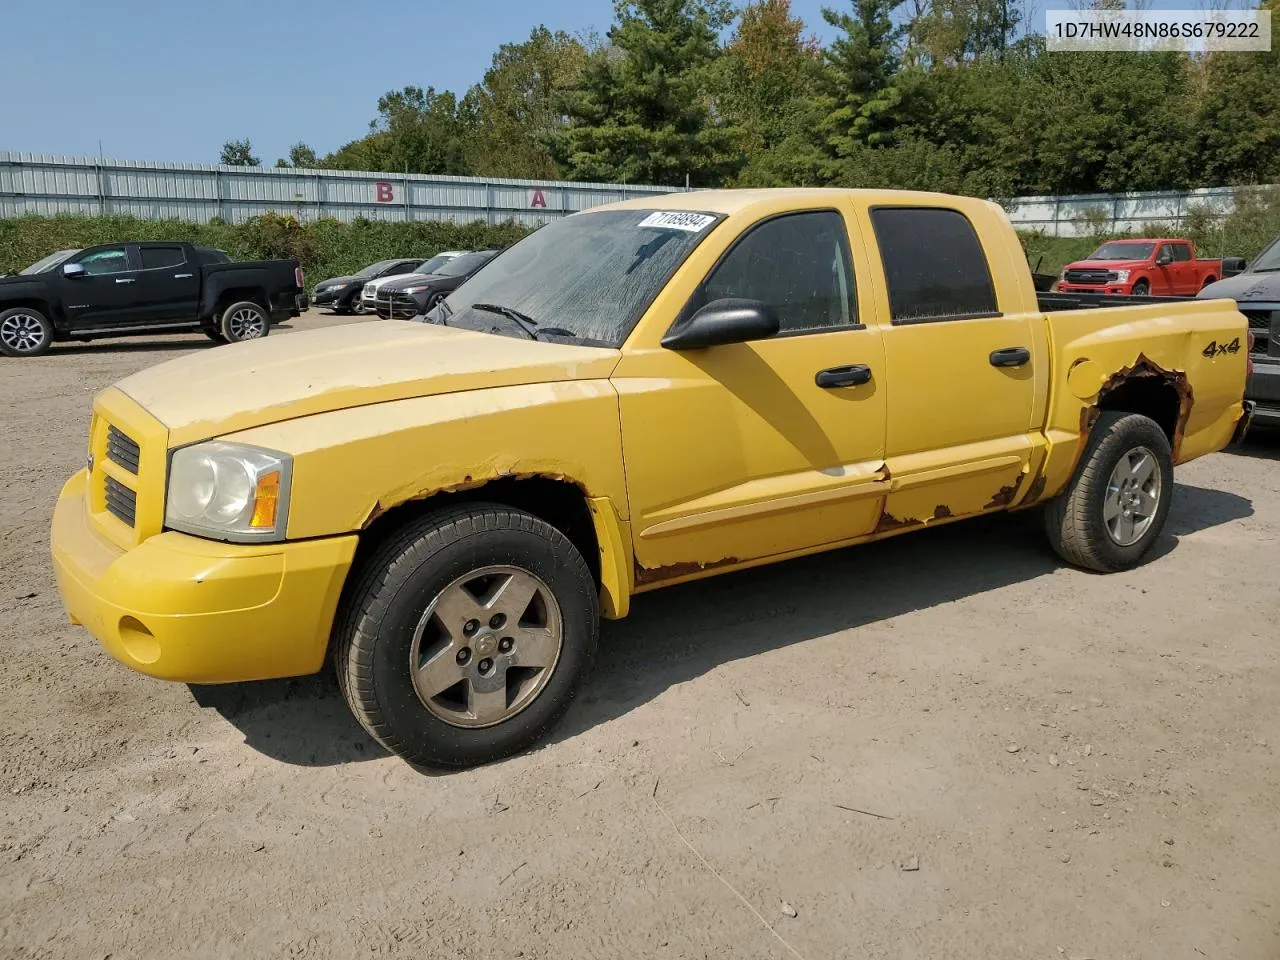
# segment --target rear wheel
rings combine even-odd
[[[1057,554],[1077,566],[1101,572],[1119,571],[1136,565],[1160,536],[1169,510],[1173,487],[1173,466],[1168,438],[1158,424],[1145,416],[1121,412],[1103,412],[1093,428],[1085,452],[1065,491],[1045,507],[1046,531]]]
[[[27,307],[17,307],[0,312],[0,353],[12,357],[28,357],[37,356],[47,352],[52,344],[54,331],[51,323],[40,311]]]
[[[493,761],[524,749],[546,735],[569,707],[594,658],[599,623],[595,583],[580,553],[561,532],[532,515],[497,504],[463,505],[423,518],[396,535],[368,559],[348,596],[336,625],[335,665],[342,690],[355,716],[376,740],[411,763],[462,768]]]
[[[220,332],[227,342],[235,343],[262,338],[268,335],[270,323],[270,317],[262,306],[249,300],[230,304],[223,313],[220,326]]]
[[[1210,276],[1204,280],[1202,285],[1201,290],[1205,289],[1212,284],[1216,282],[1217,278]]]
[[[1150,283],[1146,280],[1139,280],[1134,285],[1132,289],[1132,296],[1148,296],[1150,291]]]

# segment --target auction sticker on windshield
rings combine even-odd
[[[690,232],[699,232],[715,221],[715,216],[699,213],[680,211],[662,211],[652,213],[637,225],[644,228],[672,229]]]

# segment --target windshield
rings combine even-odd
[[[1267,272],[1280,271],[1280,237],[1276,237],[1259,255],[1249,269],[1249,272]]]
[[[453,277],[465,275],[483,265],[496,256],[496,251],[481,251],[465,254],[449,261],[436,271],[437,275]]]
[[[353,275],[357,278],[367,279],[375,277],[388,267],[399,261],[393,260],[384,260],[370,265]]]
[[[55,252],[36,262],[20,272],[20,275],[30,275],[37,274],[52,268],[80,251],[76,249],[69,249]]]
[[[495,323],[512,336],[521,335],[517,326],[489,311],[468,310],[474,304],[495,304],[518,311],[542,327],[566,331],[576,338],[618,347],[672,273],[716,224],[717,216],[698,212],[629,209],[576,214],[547,224],[506,251],[458,289],[447,299],[447,323],[495,331]]]
[[[436,273],[440,268],[457,258],[451,256],[437,255],[424,262],[412,273],[424,275]]]
[[[1086,259],[1093,260],[1143,260],[1150,257],[1155,247],[1155,243],[1127,242],[1110,242],[1102,245]]]

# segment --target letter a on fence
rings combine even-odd
[[[536,189],[531,191],[530,208],[540,208],[547,209],[547,204],[542,189]]]

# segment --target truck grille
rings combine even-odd
[[[1115,280],[1115,275],[1109,271],[1097,269],[1074,269],[1065,271],[1065,280],[1069,283],[1092,284],[1104,284]]]
[[[107,475],[105,479],[105,500],[107,511],[130,527],[134,526],[136,517],[136,493],[125,486],[114,478]]]
[[[1253,355],[1268,356],[1272,330],[1272,311],[1254,311],[1242,310],[1248,321],[1248,325],[1254,336]]]
[[[134,440],[112,425],[108,427],[107,440],[107,455],[109,459],[134,474],[138,473],[140,453],[139,445]]]

